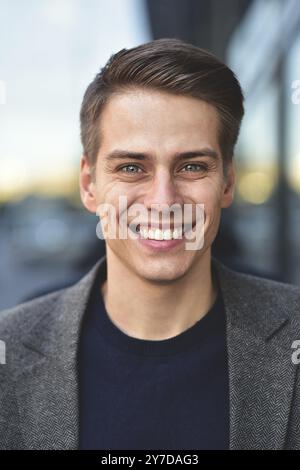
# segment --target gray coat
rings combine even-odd
[[[213,258],[212,261],[217,271],[224,299],[226,313],[230,392],[230,449],[300,449],[300,387],[299,368],[292,359],[292,342],[300,339],[300,288],[235,272]],[[6,342],[6,364],[0,364],[0,449],[78,449],[79,420],[77,362],[76,357],[81,323],[91,288],[98,269],[105,269],[106,259],[104,255],[81,280],[72,286],[19,305],[0,314],[0,339]]]

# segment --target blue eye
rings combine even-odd
[[[136,173],[136,171],[132,171],[135,169],[140,170],[140,169],[137,165],[131,164],[130,165],[126,165],[120,168],[120,172],[121,171],[125,173]],[[126,169],[131,169],[127,171]]]
[[[199,167],[195,170],[191,170],[194,171],[205,171],[207,169],[206,165],[202,164],[188,163],[190,164],[184,165],[186,166],[182,168],[189,168],[187,167],[191,168],[192,166],[192,168]],[[192,171],[190,170],[185,170],[188,171]]]
[[[185,165],[182,169],[186,172],[202,172],[207,170],[207,166],[204,164],[190,163]],[[118,171],[129,174],[136,174],[143,171],[142,170],[138,165],[133,164],[129,164],[121,167]]]

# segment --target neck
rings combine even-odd
[[[192,326],[208,312],[216,299],[217,291],[212,281],[211,264],[211,254],[210,249],[206,251],[196,265],[183,277],[167,285],[162,286],[141,278],[123,263],[111,250],[107,249],[107,279],[101,289],[107,313],[112,321],[118,328],[131,337],[150,340],[161,340],[175,336]]]

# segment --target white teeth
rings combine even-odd
[[[146,229],[142,228],[140,232],[142,236],[142,238],[143,238],[147,239],[148,237],[148,231]]]
[[[153,230],[151,229],[149,230],[145,228],[141,228],[140,231],[141,237],[146,239],[163,240],[180,239],[182,236],[182,228],[176,229],[174,231],[167,229],[169,230],[163,230],[157,229]]]
[[[163,238],[164,240],[168,240],[172,239],[172,234],[171,230],[164,230],[163,233]]]
[[[148,231],[148,238],[150,238],[154,239],[155,233],[155,231],[151,229],[151,230]],[[143,230],[147,232],[147,229],[145,229]]]
[[[180,233],[178,229],[175,229],[173,233],[173,238],[176,239],[180,238]]]
[[[163,240],[163,231],[162,231],[158,229],[155,230],[154,238],[157,240]]]

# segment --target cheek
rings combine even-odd
[[[104,208],[104,213],[107,213],[107,210],[111,210],[113,215],[116,219],[116,223],[119,223],[120,216],[126,212],[128,212],[128,208],[135,202],[136,198],[136,191],[133,187],[128,189],[121,184],[117,184],[116,182],[111,182],[104,184],[98,184],[97,189],[97,202],[99,209],[102,204]]]
[[[210,210],[214,208],[215,207],[220,207],[221,205],[221,188],[219,184],[215,183],[206,183],[208,184],[203,184],[198,188],[193,197],[193,201],[194,200],[200,203],[203,203],[208,210]]]
[[[219,220],[221,208],[221,189],[219,184],[203,184],[197,194],[197,198],[193,198],[199,203],[204,204],[204,222],[206,231],[211,227],[219,223]]]
[[[118,189],[118,184],[105,178],[99,173],[98,172],[96,183],[96,196],[98,203],[109,203],[111,204],[118,200],[119,194],[120,196],[120,192]]]

